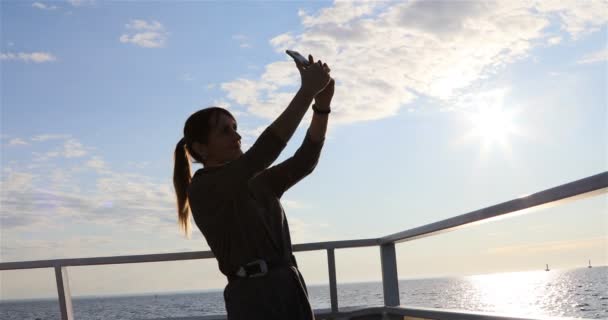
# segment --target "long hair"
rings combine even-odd
[[[210,107],[198,111],[192,114],[187,120],[184,127],[184,136],[177,144],[174,153],[174,167],[173,182],[176,194],[178,219],[178,224],[180,231],[183,231],[186,237],[190,240],[191,228],[191,224],[190,220],[191,213],[187,191],[191,181],[190,158],[188,157],[193,157],[195,163],[200,163],[204,165],[206,159],[196,153],[192,147],[194,142],[198,142],[207,145],[210,131],[217,125],[221,114],[225,114],[235,120],[233,115],[227,110],[219,107]]]

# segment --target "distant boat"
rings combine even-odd
[[[546,268],[545,271],[550,271],[549,266],[548,268],[548,264],[546,264]]]
[[[588,268],[592,268],[592,266],[590,261],[589,259],[589,263]]]

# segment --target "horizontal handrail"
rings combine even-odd
[[[60,259],[8,262],[0,263],[0,271],[5,270],[48,268],[60,266],[80,266],[103,265],[118,264],[137,263],[156,262],[173,261],[214,258],[212,251],[194,251],[190,252],[185,252],[157,254],[134,255],[99,257]],[[293,251],[308,251],[371,246],[379,245],[379,238],[373,239],[366,239],[337,241],[306,243],[293,245]]]
[[[0,270],[28,269],[43,268],[50,268],[60,266],[80,266],[103,265],[114,264],[137,263],[153,262],[172,261],[202,259],[214,258],[212,251],[194,251],[192,252],[186,252],[159,254],[135,255],[102,257],[82,258],[60,259],[12,262],[0,263]]]
[[[539,209],[543,207],[551,206],[568,201],[572,201],[587,197],[596,195],[608,191],[608,172],[604,172],[599,174],[582,179],[519,198],[450,218],[383,237],[379,240],[381,244],[396,243],[412,240],[444,232],[455,230],[469,224],[498,217],[507,214],[511,214],[517,212],[523,214],[524,210]]]
[[[371,238],[367,239],[362,239],[348,240],[334,241],[320,242],[297,244],[293,245],[293,251],[313,251],[318,250],[339,249],[375,246],[380,245],[380,238]]]

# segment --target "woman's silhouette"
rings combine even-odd
[[[295,62],[301,76],[301,87],[289,105],[271,125],[267,127],[248,151],[243,153],[240,147],[241,137],[237,132],[236,119],[225,109],[212,107],[201,110],[191,115],[185,123],[184,137],[177,145],[175,152],[174,183],[177,197],[179,224],[189,237],[190,230],[190,208],[196,224],[206,239],[218,262],[220,271],[229,278],[224,293],[228,320],[243,319],[314,319],[305,284],[293,256],[288,224],[280,200],[284,192],[313,171],[318,161],[324,141],[331,101],[334,91],[334,80],[329,76],[330,68],[320,61],[315,63],[313,57],[309,55],[309,67]],[[314,99],[313,117],[303,142],[294,155],[280,164],[268,168],[277,158],[288,142]],[[203,165],[191,178],[189,156]]]

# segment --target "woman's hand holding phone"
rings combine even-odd
[[[309,55],[308,62],[309,62],[308,66],[307,66],[293,58],[299,71],[301,76],[301,90],[309,93],[314,96],[315,96],[320,92],[327,86],[330,81],[331,77],[329,76],[330,68],[324,63],[320,60],[315,63],[312,55]]]

